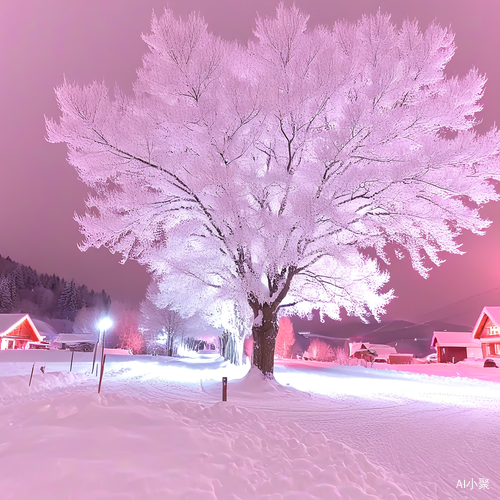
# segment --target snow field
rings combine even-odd
[[[132,404],[116,394],[68,395],[47,402],[31,402],[12,409],[2,409],[0,416],[3,429],[0,451],[2,499],[21,499],[35,497],[40,500],[106,498],[235,500],[253,498],[262,500],[369,499],[406,500],[412,498],[389,478],[384,470],[370,463],[363,455],[338,442],[330,440],[322,433],[308,433],[292,422],[273,421],[263,413],[220,402],[208,406],[186,402],[167,404]],[[38,464],[30,473],[30,481],[25,480],[26,463]],[[53,376],[50,381],[57,383],[59,377]]]
[[[0,499],[23,500],[34,497],[41,500],[91,499],[210,499],[225,500],[342,499],[491,500],[500,498],[497,451],[500,443],[491,426],[500,411],[500,384],[456,375],[454,365],[440,371],[449,377],[437,376],[424,364],[420,369],[428,374],[302,362],[279,362],[276,366],[276,383],[265,382],[257,371],[229,365],[217,356],[203,355],[197,359],[109,356],[101,394],[97,394],[98,377],[88,374],[92,364],[85,356],[73,365],[74,373],[68,373],[68,363],[58,360],[37,362],[31,388],[27,386],[33,362],[0,361],[0,465]],[[488,478],[489,490],[457,490],[457,480]],[[221,403],[221,376],[228,376],[228,403]],[[481,369],[484,377],[496,377],[499,370]],[[35,464],[30,471],[30,482],[25,479],[27,463]],[[46,364],[45,375],[37,368]]]

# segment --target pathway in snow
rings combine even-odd
[[[297,423],[307,434],[300,434],[301,441],[318,431],[334,443],[342,443],[366,456],[371,463],[384,468],[388,474],[387,478],[378,480],[384,489],[388,480],[409,493],[414,500],[472,498],[497,500],[500,496],[500,478],[497,458],[500,440],[494,426],[500,415],[500,385],[492,382],[411,374],[390,370],[381,371],[358,367],[329,367],[324,365],[295,363],[276,366],[276,377],[283,387],[261,385],[251,378],[240,380],[246,369],[227,366],[216,359],[206,357],[200,360],[172,360],[144,358],[140,360],[110,359],[101,394],[109,406],[118,405],[125,400],[135,408],[168,407],[173,411],[184,412],[210,433],[226,432],[232,439],[231,450],[243,461],[246,453],[233,451],[236,444],[242,442],[235,433],[239,427],[243,435],[255,436],[255,440],[242,445],[243,449],[253,449],[265,430],[257,430],[249,422],[256,417],[268,427],[273,426],[274,434],[284,436],[280,442],[289,452],[285,422]],[[95,395],[97,379],[83,375],[53,375],[50,383],[43,384],[48,375],[36,374],[33,389],[26,389],[26,376],[0,378],[1,424],[9,425],[8,420],[20,421],[30,411],[41,416],[48,403],[64,420],[81,411]],[[221,385],[220,380],[223,375],[230,377],[227,408],[220,404]],[[336,468],[351,462],[360,468],[361,454],[345,456]],[[297,484],[283,483],[281,487],[300,492],[300,476]],[[309,498],[335,498],[332,492],[325,491]],[[269,481],[263,471],[253,479],[259,484]],[[479,490],[479,478],[489,479],[489,488]],[[319,482],[317,476],[307,479],[307,470],[299,471],[305,481]],[[269,484],[269,492],[285,491],[277,484]],[[235,407],[248,412],[245,418],[234,412]],[[468,489],[457,488],[458,481],[469,483]],[[254,498],[249,491],[241,499]],[[77,371],[86,371],[84,366],[76,366]],[[393,498],[403,498],[395,491]],[[3,450],[0,442],[0,465]],[[367,464],[361,466],[366,475]],[[19,373],[24,370],[16,365]],[[318,443],[314,448],[322,450]]]

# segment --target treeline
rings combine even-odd
[[[21,312],[40,317],[68,319],[73,320],[80,309],[94,307],[108,310],[110,302],[110,296],[104,290],[97,292],[88,289],[86,285],[77,285],[74,280],[68,281],[53,274],[39,273],[30,267],[18,263],[7,257],[0,256],[0,313],[12,313]]]

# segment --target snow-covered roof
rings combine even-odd
[[[54,339],[59,335],[58,331],[49,324],[48,323],[38,319],[32,318],[33,322],[35,325],[38,331],[41,335],[45,336],[45,339]]]
[[[480,342],[473,338],[471,332],[460,332],[438,331],[434,331],[431,343],[431,347],[436,347],[436,343],[443,347],[480,347]]]
[[[473,329],[472,334],[475,339],[479,338],[481,331],[487,318],[488,318],[492,321],[494,325],[500,328],[500,307],[495,307],[487,306],[483,308],[483,309]]]
[[[5,331],[10,330],[13,325],[18,323],[24,319],[28,315],[20,313],[22,314],[0,314],[0,334],[4,333]]]
[[[0,314],[0,336],[7,334],[16,327],[24,321],[28,322],[34,333],[37,340],[41,341],[46,337],[41,336],[37,328],[28,314],[20,313],[15,314]]]
[[[72,333],[63,333],[58,335],[54,342],[67,343],[89,342],[93,343],[97,342],[97,335],[93,333],[80,333],[76,334]]]
[[[351,357],[355,352],[366,349],[372,349],[376,351],[378,357],[383,357],[387,358],[391,354],[396,354],[397,352],[395,348],[391,346],[383,344],[373,344],[366,342],[355,342],[349,344],[350,352]]]

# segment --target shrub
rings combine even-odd
[[[348,365],[350,360],[349,353],[347,349],[342,347],[337,347],[333,348],[333,361],[338,364],[341,365]]]
[[[281,317],[279,321],[279,327],[276,340],[275,347],[275,356],[283,358],[291,358],[292,354],[292,350],[296,340],[292,322],[288,317]]]
[[[308,350],[304,353],[304,357],[314,361],[318,361],[329,362],[333,361],[335,356],[335,351],[325,342],[317,338],[313,338],[310,343]]]

